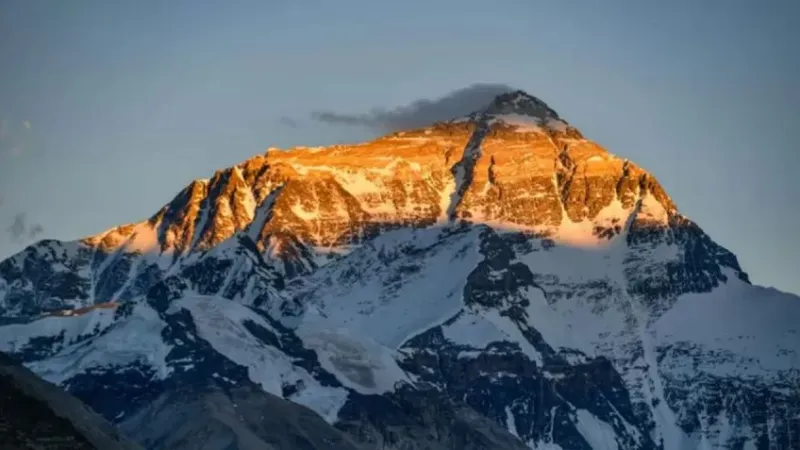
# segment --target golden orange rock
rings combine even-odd
[[[284,150],[272,149],[235,166],[218,172],[210,179],[191,183],[147,222],[121,227],[83,241],[106,249],[126,245],[135,250],[146,250],[148,245],[163,252],[178,254],[212,248],[240,232],[250,237],[262,251],[285,252],[299,244],[328,248],[360,242],[382,230],[403,226],[427,226],[455,221],[470,221],[555,235],[584,234],[585,240],[619,226],[646,195],[652,197],[661,212],[647,213],[664,221],[676,213],[675,207],[653,177],[632,163],[615,156],[583,136],[540,102],[527,105],[540,116],[531,116],[508,111],[507,100],[487,112],[417,130],[398,132],[361,144]]]

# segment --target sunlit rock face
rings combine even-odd
[[[310,272],[317,262],[308,249],[336,251],[339,247],[357,244],[385,230],[401,227],[424,227],[457,219],[555,235],[563,240],[593,246],[597,237],[610,237],[618,232],[640,199],[650,193],[664,209],[663,223],[676,214],[675,206],[654,179],[634,164],[613,155],[584,137],[539,100],[518,91],[497,98],[487,110],[422,129],[399,132],[362,144],[320,148],[272,149],[238,165],[215,173],[211,179],[194,181],[146,222],[124,225],[73,244],[70,250],[56,250],[69,260],[74,252],[92,260],[88,272],[144,270],[139,262],[132,267],[127,254],[148,255],[146,266],[168,267],[190,254],[208,251],[239,233],[247,236],[267,258],[281,262],[283,272],[295,275]],[[126,294],[115,284],[111,292],[101,292],[103,298]],[[77,303],[93,301],[84,293]]]
[[[800,298],[752,285],[733,255],[680,212],[653,175],[586,138],[541,100],[520,91],[498,96],[486,109],[424,128],[393,133],[366,143],[315,148],[274,149],[190,184],[150,218],[74,242],[42,241],[0,263],[0,348],[24,359],[32,370],[70,390],[114,422],[142,432],[141,440],[174,439],[165,428],[145,429],[163,412],[151,410],[154,401],[179,397],[187,385],[200,392],[224,392],[235,405],[233,388],[262,391],[305,406],[368,448],[399,449],[433,448],[638,449],[788,449],[799,441],[800,370],[798,366]]]

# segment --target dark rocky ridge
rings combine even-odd
[[[118,430],[75,398],[53,385],[41,379],[31,371],[20,365],[4,354],[0,353],[0,447],[4,450],[21,450],[25,449],[50,450],[141,450],[140,446],[123,437]]]
[[[148,448],[154,450],[210,450],[223,449],[256,450],[367,450],[370,448],[357,445],[350,437],[325,422],[319,415],[307,408],[266,393],[260,388],[249,383],[242,383],[235,386],[218,384],[209,379],[177,387],[163,393],[122,423],[120,427],[139,439]]]

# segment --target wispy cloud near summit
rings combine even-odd
[[[6,169],[0,173],[0,178],[12,170],[19,170],[14,164],[18,163],[13,158],[22,154],[29,133],[32,127],[31,122],[26,120],[15,121],[4,119],[0,121],[0,168]],[[5,231],[13,242],[20,243],[30,239],[35,239],[45,230],[40,223],[32,223],[25,212],[17,212],[13,214],[13,219],[7,225],[0,223],[0,227],[5,226]],[[4,199],[0,193],[0,221],[5,222],[10,212]]]
[[[312,118],[318,121],[336,125],[353,126],[361,126],[374,129],[383,132],[389,132],[406,129],[427,126],[434,122],[447,120],[473,112],[489,105],[496,96],[515,90],[512,86],[501,84],[473,84],[473,85],[454,91],[435,99],[419,99],[407,105],[388,110],[376,108],[367,113],[357,114],[346,114],[330,111],[316,111],[312,112]]]
[[[42,225],[37,223],[29,223],[26,213],[19,213],[14,216],[13,221],[6,229],[12,239],[17,242],[23,241],[27,239],[34,239],[44,232],[44,229]]]

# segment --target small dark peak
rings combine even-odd
[[[497,96],[487,108],[484,112],[489,115],[518,114],[544,119],[560,119],[559,115],[542,100],[521,90],[515,90]]]

